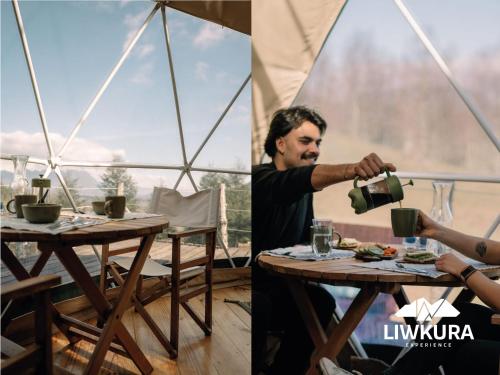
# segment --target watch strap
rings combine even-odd
[[[472,265],[468,265],[460,274],[460,276],[464,283],[465,282],[466,282],[469,277],[475,272],[477,271]]]

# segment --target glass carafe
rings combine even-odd
[[[438,223],[446,227],[452,227],[453,218],[451,206],[452,200],[452,195],[454,187],[454,182],[442,181],[433,181],[433,206],[430,213],[431,218]],[[434,252],[438,256],[449,251],[449,247],[438,241],[429,239],[427,242],[427,250]]]
[[[16,195],[29,194],[30,192],[28,188],[29,186],[28,180],[26,176],[26,168],[29,157],[25,155],[12,155],[11,159],[14,165],[14,174],[13,179],[10,185],[12,197]]]

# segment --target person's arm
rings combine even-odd
[[[364,157],[359,163],[330,165],[326,164],[319,164],[314,170],[311,177],[311,183],[315,190],[321,190],[326,187],[334,184],[348,180],[351,180],[358,176],[362,179],[368,179],[377,176],[387,168],[392,172],[396,171],[396,167],[390,163],[384,163],[376,153],[372,153]]]
[[[417,231],[417,235],[437,240],[443,243],[469,257],[488,264],[500,264],[500,242],[488,239],[471,236],[451,229],[443,226],[435,222],[420,211]]]
[[[486,304],[497,311],[500,311],[500,285],[487,277],[480,271],[475,271],[466,281],[466,285]],[[459,278],[461,273],[468,265],[456,256],[450,253],[441,256],[435,263],[437,269],[441,271],[447,272]]]

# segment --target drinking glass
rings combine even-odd
[[[327,256],[330,252],[330,246],[329,244],[332,239],[333,225],[332,220],[318,219],[313,219],[312,234],[312,248],[315,255],[320,256]]]

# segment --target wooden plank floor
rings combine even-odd
[[[100,263],[93,251],[91,246],[81,246],[76,248],[76,253],[92,276],[100,274]],[[49,259],[41,274],[56,274],[62,277],[62,284],[74,281],[64,268],[54,254]],[[171,262],[171,242],[155,241],[150,252],[151,258],[168,262]],[[182,254],[181,255],[183,261],[200,256],[205,253],[205,247],[185,244],[181,247]],[[251,254],[249,245],[237,248],[230,248],[229,252],[232,257],[247,257]],[[14,277],[2,262],[1,269],[1,285],[3,285],[16,281]],[[33,265],[38,257],[38,252],[35,256],[31,256],[19,259],[28,271]],[[215,259],[225,259],[227,258],[222,248],[217,248],[215,254]],[[133,240],[120,242],[119,247],[133,246],[134,244],[138,244],[138,241]],[[118,244],[113,244],[111,248],[117,248]],[[97,245],[98,253],[100,253],[100,246]]]
[[[213,332],[211,337],[205,337],[200,329],[181,307],[180,312],[180,328],[179,355],[176,361],[170,360],[167,353],[160,345],[139,315],[134,312],[133,308],[126,311],[123,318],[125,325],[153,366],[154,370],[153,374],[215,374],[219,375],[250,374],[251,342],[251,316],[238,305],[225,303],[224,298],[250,301],[250,286],[237,287],[214,290],[213,301]],[[71,347],[62,335],[54,335],[55,364],[72,374],[81,374],[94,348],[93,344],[82,341]],[[106,356],[104,365],[99,374],[135,374],[139,373],[132,361],[125,357],[109,352]],[[170,297],[164,297],[145,307],[164,332],[169,333],[170,305]],[[190,304],[196,312],[202,314],[203,310],[203,297],[191,299]]]

